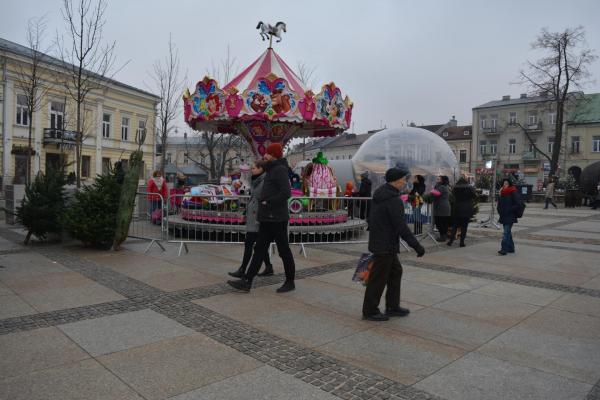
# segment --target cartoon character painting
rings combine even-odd
[[[268,105],[266,97],[263,94],[259,93],[254,93],[252,96],[250,104],[250,108],[256,112],[258,113],[262,113],[266,110]]]

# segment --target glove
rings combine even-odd
[[[423,246],[420,246],[417,250],[416,248],[417,256],[418,258],[422,257],[425,253],[425,250]]]

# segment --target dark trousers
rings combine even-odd
[[[556,209],[557,207],[555,203],[554,203],[552,198],[548,197],[546,197],[545,200],[545,207],[543,208],[547,209],[549,204],[552,204]]]
[[[275,241],[279,255],[283,262],[286,279],[286,281],[293,281],[295,276],[295,264],[291,250],[288,242],[287,221],[279,222],[264,222],[260,221],[258,236],[254,249],[254,253],[246,274],[246,278],[251,281],[256,276],[263,261],[268,253],[270,242]]]
[[[248,264],[251,259],[253,252],[254,246],[258,238],[258,232],[246,232],[244,243],[244,252],[242,262],[239,270],[245,271]],[[266,266],[272,266],[270,259],[268,250],[265,255],[264,262]]]
[[[450,240],[455,240],[457,231],[459,227],[461,229],[460,238],[460,243],[464,243],[470,218],[455,217],[453,221],[451,233],[450,238]]]
[[[374,255],[374,263],[369,278],[364,296],[363,309],[363,315],[368,316],[379,313],[378,307],[385,287],[387,286],[386,297],[386,309],[393,309],[399,307],[400,301],[400,293],[401,279],[403,270],[397,254],[390,254],[388,255]]]
[[[450,216],[435,216],[435,223],[438,230],[441,238],[446,238],[448,230],[450,220]]]
[[[511,253],[515,252],[514,242],[512,236],[512,223],[508,224],[503,224],[503,235],[501,243],[501,250]]]

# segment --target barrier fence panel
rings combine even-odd
[[[165,219],[166,213],[165,203],[162,196],[156,193],[136,192],[134,208],[128,233],[128,237],[151,241],[145,251],[146,253],[155,243],[164,251],[166,250],[160,242],[164,240],[167,224]]]

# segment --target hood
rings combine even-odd
[[[289,168],[288,163],[286,158],[281,158],[271,161],[267,162],[265,165],[265,170],[268,171],[276,167],[277,166],[281,165],[285,167],[287,169]]]
[[[517,188],[514,186],[509,186],[505,188],[504,187],[501,189],[500,194],[502,197],[507,196],[514,192],[517,192]]]
[[[376,203],[380,203],[389,200],[390,198],[399,197],[400,195],[400,191],[391,185],[387,183],[378,188],[375,192],[373,196],[373,201]]]
[[[264,172],[260,174],[260,175],[252,177],[252,181],[251,185],[252,189],[254,189],[264,180],[265,174]]]

